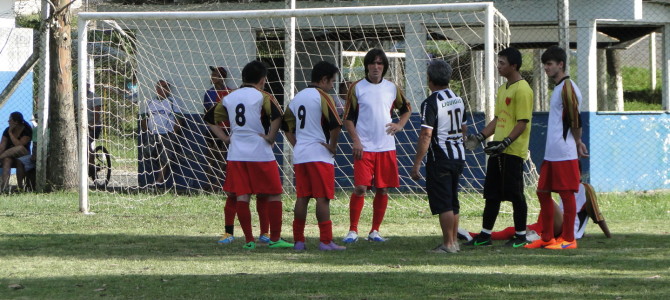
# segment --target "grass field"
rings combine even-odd
[[[156,299],[266,299],[270,298],[335,299],[541,299],[670,299],[670,244],[668,224],[670,213],[670,193],[599,194],[601,206],[613,235],[612,239],[605,238],[596,225],[589,224],[586,237],[579,241],[579,249],[568,251],[509,249],[498,246],[476,249],[465,249],[457,254],[443,255],[427,253],[440,240],[437,219],[429,214],[426,203],[417,199],[398,204],[392,201],[382,231],[390,240],[384,244],[359,241],[344,252],[326,253],[317,251],[318,232],[312,212],[308,220],[307,234],[309,251],[298,253],[288,249],[275,250],[264,247],[251,251],[242,250],[241,230],[236,227],[238,240],[227,246],[218,245],[216,241],[223,228],[221,213],[223,202],[218,196],[162,196],[139,201],[140,196],[93,195],[91,208],[95,215],[83,215],[77,212],[78,204],[76,194],[21,194],[0,197],[0,299],[102,299],[133,298]],[[339,239],[347,230],[348,218],[344,196],[332,208],[335,236]],[[462,227],[476,231],[481,224],[480,211],[470,210],[462,213]],[[285,200],[284,237],[291,239],[292,199]],[[496,228],[508,227],[512,223],[510,214],[501,214]],[[361,220],[362,227],[368,229],[372,210],[367,206]],[[477,207],[476,199],[472,201],[469,207]],[[529,222],[538,216],[530,215]]]

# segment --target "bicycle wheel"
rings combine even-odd
[[[94,151],[94,165],[95,171],[92,178],[93,182],[96,187],[105,187],[109,182],[111,178],[111,157],[107,149],[103,146],[97,146]]]

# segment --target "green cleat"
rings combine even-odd
[[[269,248],[293,248],[294,246],[294,244],[288,242],[283,239],[280,238],[278,241],[274,242],[270,241],[269,246]]]
[[[243,247],[243,249],[252,250],[254,250],[256,247],[256,243],[254,241],[250,241],[252,242],[246,243]]]

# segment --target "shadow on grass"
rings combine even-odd
[[[279,273],[259,275],[243,274],[201,275],[141,275],[143,274],[81,277],[56,276],[45,278],[26,278],[19,282],[24,288],[16,290],[5,290],[3,298],[90,299],[95,298],[190,299],[423,299],[427,298],[450,299],[586,299],[666,299],[670,295],[660,280],[626,277],[543,275],[493,274],[462,272],[443,273],[439,272],[393,271],[369,273],[321,272],[316,266],[314,272]],[[621,284],[634,288],[622,289]]]
[[[461,246],[462,251],[454,255],[437,255],[426,252],[439,242],[439,236],[390,237],[387,243],[373,243],[362,240],[349,246],[347,251],[335,253],[317,251],[318,239],[308,236],[307,247],[313,251],[296,252],[291,249],[270,249],[260,244],[255,251],[242,250],[243,238],[239,237],[232,245],[221,245],[216,243],[216,237],[204,236],[171,236],[115,234],[2,234],[0,238],[0,257],[12,258],[17,256],[38,257],[57,257],[69,259],[126,259],[131,260],[154,259],[158,260],[185,259],[232,259],[240,261],[251,260],[255,261],[262,257],[270,261],[281,263],[286,261],[309,264],[341,266],[370,264],[385,266],[448,265],[452,266],[473,267],[517,265],[530,266],[551,266],[628,271],[640,270],[651,271],[668,271],[670,258],[667,254],[670,242],[666,235],[636,234],[616,234],[610,240],[596,233],[579,241],[579,250],[552,251],[543,249],[514,249],[501,246],[505,241],[496,241],[492,247],[473,247]]]

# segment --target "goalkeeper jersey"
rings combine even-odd
[[[259,135],[268,133],[271,121],[282,117],[282,110],[276,99],[270,94],[250,86],[244,86],[229,93],[223,100],[207,113],[205,121],[210,124],[218,124],[223,121],[230,120],[231,140],[227,160],[232,161],[262,162],[276,160],[271,146]]]
[[[509,146],[505,149],[503,153],[517,156],[526,159],[527,155],[530,135],[533,106],[533,92],[527,81],[522,79],[509,85],[503,84],[498,88],[495,109],[495,115],[497,119],[493,141],[501,141],[509,135],[519,120],[528,120],[526,128],[520,136]]]
[[[574,160],[578,159],[575,141],[570,128],[581,128],[581,121],[578,110],[582,100],[580,89],[567,77],[557,84],[552,93],[550,101],[550,106],[547,130],[547,135],[544,159],[550,161],[557,161]]]
[[[392,122],[391,114],[394,109],[398,110],[399,115],[411,111],[410,105],[401,90],[393,83],[385,79],[376,84],[371,82],[366,79],[362,79],[354,83],[350,88],[347,98],[344,119],[353,121],[364,151],[369,152],[382,152],[395,150],[395,137],[386,133],[386,124]]]
[[[321,144],[330,142],[330,130],[341,127],[342,123],[337,113],[333,98],[325,92],[319,88],[313,87],[309,87],[296,94],[294,99],[290,102],[284,116],[284,130],[295,133],[297,141],[293,151],[293,163],[297,164],[309,162],[322,162],[334,164],[334,157],[327,148]]]

